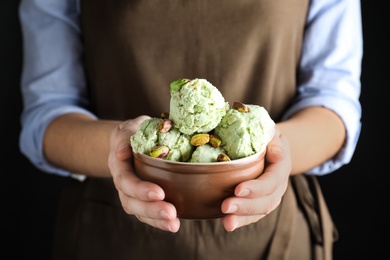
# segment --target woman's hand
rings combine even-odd
[[[291,171],[291,158],[289,146],[287,138],[280,133],[277,129],[274,137],[267,146],[266,157],[266,166],[263,173],[259,178],[241,183],[235,188],[235,197],[227,198],[222,204],[222,211],[228,214],[220,220],[227,231],[232,231],[240,227],[245,226],[258,221],[274,210],[280,203],[287,188],[289,176]]]
[[[136,176],[131,160],[132,154],[131,148],[129,140],[131,135],[135,134],[141,122],[148,118],[148,116],[140,116],[134,119],[126,121],[120,124],[112,133],[110,141],[110,150],[108,162],[109,168],[123,208],[127,214],[136,216],[140,221],[160,229],[172,232],[178,232],[180,224],[175,207],[170,203],[163,201],[165,194],[162,188],[157,185],[150,182],[143,181]]]

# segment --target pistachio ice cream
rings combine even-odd
[[[210,131],[216,127],[226,112],[228,105],[224,98],[218,89],[205,79],[196,79],[190,80],[184,79],[180,79],[170,83],[170,92],[171,96],[170,103],[170,119],[174,122],[174,126],[179,129],[179,131],[185,134],[204,133]]]
[[[230,106],[216,87],[204,79],[179,79],[170,84],[171,97],[169,114],[162,118],[151,118],[142,122],[137,132],[129,139],[134,153],[139,153],[166,160],[182,162],[201,163],[206,163],[233,160],[243,158],[264,151],[267,145],[274,135],[275,129],[275,124],[264,107],[236,102]]]
[[[217,162],[218,160],[218,156],[226,153],[225,149],[221,147],[214,147],[208,144],[203,144],[205,145],[198,146],[194,151],[189,162],[194,163],[204,163]]]
[[[247,105],[237,102],[236,101],[237,107],[232,107],[221,120],[218,126],[214,129],[214,133],[221,138],[221,146],[225,149],[228,156],[233,160],[249,156],[256,153],[264,151],[269,141],[273,138],[275,129],[275,124],[264,107],[256,105]]]
[[[165,119],[157,118],[151,118],[142,122],[136,133],[129,139],[133,150],[133,152],[149,155],[158,158],[163,158],[172,161],[188,161],[195,147],[190,144],[190,136],[182,133],[177,129],[170,126],[164,128]]]

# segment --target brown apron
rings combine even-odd
[[[296,68],[299,61],[303,32],[309,0],[276,1],[260,0],[219,1],[201,0],[140,1],[120,0],[82,0],[80,20],[85,48],[84,58],[94,112],[101,118],[125,120],[143,114],[158,116],[169,109],[169,82],[179,78],[205,78],[220,89],[226,100],[263,105],[276,122],[295,94],[296,88]],[[332,246],[337,234],[316,178],[312,176],[301,175],[290,178],[290,184],[279,207],[260,221],[227,233],[218,220],[181,220],[181,227],[178,233],[174,234],[151,227],[126,214],[120,205],[119,198],[111,179],[88,178],[84,183],[70,179],[63,196],[58,215],[58,222],[53,259],[94,259],[219,259],[322,259],[327,260],[332,258]]]

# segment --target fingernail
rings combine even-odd
[[[121,144],[118,148],[118,150],[116,151],[120,152],[124,151],[129,148],[129,145],[127,144]]]
[[[271,152],[278,154],[282,154],[283,152],[280,148],[279,146],[272,146],[271,148]]]
[[[235,230],[237,227],[237,223],[238,222],[234,221],[232,227],[229,231],[231,232]]]
[[[237,196],[242,197],[248,196],[250,192],[249,191],[248,189],[244,189],[240,191],[237,195]]]
[[[153,191],[149,191],[148,194],[149,199],[157,200],[161,199],[159,194],[157,192]]]
[[[237,205],[234,204],[230,206],[226,212],[227,213],[233,213],[237,211],[238,209]]]
[[[165,210],[161,210],[160,212],[160,216],[164,219],[170,219],[170,217],[166,211]]]
[[[168,222],[166,222],[165,225],[166,229],[170,232],[172,232],[172,230]]]

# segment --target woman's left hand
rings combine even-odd
[[[235,196],[225,199],[221,206],[222,212],[228,214],[220,220],[227,231],[232,231],[237,228],[245,226],[258,221],[278,207],[287,188],[289,178],[292,166],[291,165],[290,147],[286,136],[282,135],[278,129],[276,129],[275,135],[268,145],[265,157],[265,168],[262,174],[256,179],[243,182],[238,185],[235,189]]]

